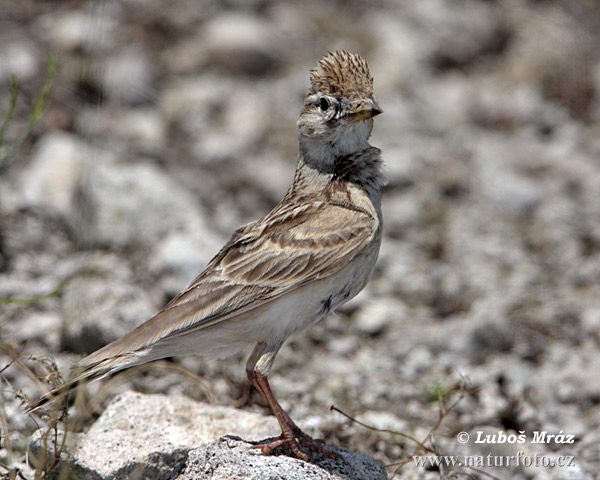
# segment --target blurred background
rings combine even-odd
[[[391,178],[384,194],[385,237],[378,266],[370,285],[357,298],[281,348],[271,377],[274,391],[291,416],[331,442],[368,453],[389,464],[406,458],[410,450],[402,438],[363,430],[329,409],[332,404],[372,425],[423,438],[438,421],[440,408],[464,396],[435,433],[445,452],[473,454],[517,445],[458,445],[456,432],[548,432],[574,435],[575,444],[519,444],[529,454],[576,454],[576,467],[566,470],[530,466],[491,471],[514,478],[596,478],[600,463],[600,4],[596,0],[244,1],[19,1],[0,2],[0,121],[6,121],[0,135],[0,361],[3,379],[0,456],[5,464],[19,462],[35,424],[20,411],[15,389],[33,397],[41,391],[13,358],[18,357],[41,376],[44,355],[54,359],[64,376],[75,361],[145,321],[201,271],[236,227],[268,213],[290,186],[297,159],[296,120],[308,85],[309,71],[324,53],[342,48],[367,58],[384,114],[377,117],[371,143],[383,150]],[[196,358],[172,359],[207,380],[211,394],[177,373],[151,370],[119,382],[97,408],[97,413],[117,393],[132,388],[142,392],[185,393],[195,399],[267,413],[266,405],[247,384],[243,356],[219,363]]]

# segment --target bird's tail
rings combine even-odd
[[[70,377],[63,383],[56,386],[43,395],[27,404],[25,408],[26,413],[30,413],[48,404],[54,403],[64,398],[71,393],[75,391],[83,384],[89,381],[95,380],[129,367],[137,363],[137,356],[129,355],[122,355],[115,357],[107,358],[92,364],[86,362],[93,354],[81,361],[79,365],[75,367]]]
[[[72,375],[64,383],[53,388],[48,392],[37,399],[29,403],[26,408],[27,413],[32,412],[45,405],[63,398],[78,388],[81,383],[101,378],[127,368],[171,355],[173,351],[159,348],[161,336],[154,333],[151,327],[161,318],[159,313],[149,321],[139,326],[128,334],[92,353],[80,361],[74,369]]]

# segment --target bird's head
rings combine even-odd
[[[373,81],[366,61],[359,55],[340,50],[325,56],[320,60],[317,67],[311,71],[310,86],[297,124],[301,146],[303,142],[309,149],[331,150],[330,154],[339,155],[351,153],[364,148],[373,126],[372,118],[382,112],[373,93]]]

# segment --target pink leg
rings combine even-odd
[[[268,443],[258,445],[252,448],[258,448],[264,453],[268,453],[279,446],[284,445],[290,448],[294,455],[303,460],[308,461],[310,452],[315,452],[323,454],[332,458],[336,458],[339,455],[326,447],[323,441],[314,439],[303,432],[293,421],[276,400],[272,392],[266,376],[252,369],[247,369],[247,374],[253,386],[265,397],[278,421],[282,430],[280,437],[273,441]]]

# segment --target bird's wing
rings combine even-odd
[[[239,229],[199,276],[181,293],[152,318],[124,337],[95,352],[80,362],[81,366],[92,366],[112,357],[129,354],[142,349],[162,339],[207,327],[263,305],[307,283],[333,274],[346,265],[374,239],[380,226],[377,217],[370,212],[347,205],[314,200],[281,204],[266,217]]]
[[[159,341],[207,327],[259,307],[309,282],[334,274],[346,265],[375,239],[381,224],[373,212],[341,203],[337,204],[308,198],[303,201],[283,202],[264,218],[239,229],[199,276],[181,293],[153,317],[125,336],[107,345],[80,361],[72,378],[28,405],[29,412],[74,390],[78,382],[87,379],[98,378],[134,364],[147,348]]]

